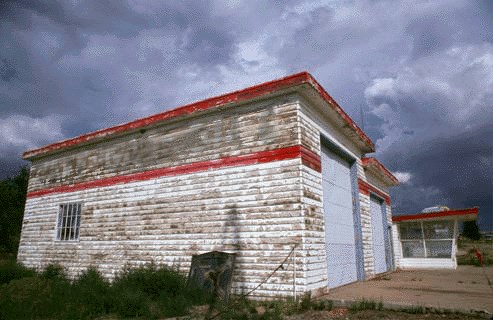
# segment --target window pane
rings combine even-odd
[[[68,216],[68,205],[64,205],[64,212],[63,229],[62,240],[67,240],[67,234]]]
[[[428,258],[451,258],[452,250],[452,240],[429,240],[425,241],[426,245],[427,255]]]
[[[57,227],[57,240],[77,240],[79,236],[80,221],[81,209],[81,203],[69,203],[67,204],[61,204],[59,211],[59,217]]]
[[[63,216],[63,205],[60,205],[59,210],[58,216],[57,235],[57,239],[60,240],[61,238]]]
[[[416,241],[402,241],[402,245],[403,255],[404,258],[422,257],[426,256],[424,254],[424,249],[423,242],[422,240],[418,240]]]
[[[79,237],[80,221],[80,216],[81,206],[79,203],[77,206],[77,215],[76,224],[75,229],[76,227],[75,238],[78,239]]]
[[[454,221],[431,221],[429,222],[423,222],[423,227],[425,239],[453,239],[453,231]]]
[[[75,222],[74,219],[74,207],[73,203],[68,205],[69,209],[68,208],[69,216],[69,221],[67,226],[68,230],[67,240],[73,240],[73,223]]]
[[[420,222],[405,222],[400,224],[400,231],[401,239],[405,240],[412,239],[422,239],[422,235],[421,224]]]

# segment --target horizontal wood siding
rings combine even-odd
[[[317,193],[317,187],[301,189],[302,172],[314,171],[302,165],[302,158],[217,168],[204,171],[89,188],[70,192],[57,192],[28,198],[17,261],[31,267],[42,268],[51,263],[63,264],[71,278],[90,266],[95,266],[110,279],[126,265],[133,266],[153,261],[175,266],[184,273],[188,272],[192,255],[215,250],[237,253],[237,266],[233,281],[233,292],[240,293],[252,289],[273,271],[290,252],[294,245],[298,245],[296,259],[287,264],[252,295],[260,298],[278,295],[291,296],[294,288],[293,265],[297,266],[296,278],[297,292],[303,292],[321,261],[304,254],[302,241],[304,234],[316,244],[308,252],[316,252],[319,243],[320,223],[315,219],[310,222],[311,226],[305,230],[306,199],[312,199]],[[249,154],[300,145],[297,96],[284,96],[276,99],[229,109],[183,122],[177,122],[55,155],[34,162],[31,171],[29,192],[162,168]],[[59,204],[82,201],[82,214],[79,241],[55,241],[56,223]]]
[[[320,155],[320,136],[322,135],[356,160],[356,168],[358,179],[368,183],[388,200],[388,191],[385,185],[378,179],[372,176],[364,170],[361,159],[362,154],[360,150],[343,134],[341,130],[336,128],[333,122],[327,118],[316,108],[302,100],[300,104],[300,120],[301,144],[318,155]],[[370,279],[374,277],[375,273],[375,264],[373,252],[373,238],[372,231],[370,197],[369,193],[364,190],[359,190],[359,210],[361,229],[364,275],[365,279]],[[323,206],[322,200],[315,201],[312,199],[303,198],[304,214],[310,213],[318,219],[315,223],[321,230],[317,236],[317,242],[314,238],[309,240],[319,243],[318,252],[320,255],[320,260],[325,260],[324,235]],[[310,170],[304,170],[302,184],[305,189],[321,198],[323,194],[320,183],[321,175],[316,172],[304,172]],[[326,269],[326,265],[321,263],[319,268],[316,272],[317,276],[310,277],[318,281],[311,284],[312,289],[318,286],[326,285],[327,281]],[[391,206],[386,204],[386,220],[391,224]]]
[[[304,241],[311,263],[311,268],[307,272],[307,290],[323,293],[327,290],[328,283],[327,266],[325,247],[325,226],[323,210],[323,200],[322,177],[321,173],[306,167],[302,169],[302,183],[304,194],[302,201],[306,229],[311,231],[310,236],[305,235]],[[339,130],[335,126],[333,122],[303,100],[301,100],[300,107],[300,120],[301,144],[308,149],[320,157],[321,151],[321,135],[322,135],[357,160],[357,167],[358,177],[364,173],[360,159],[361,154],[358,148]]]
[[[402,253],[402,249],[400,239],[399,224],[395,223],[392,223],[392,239],[393,243],[394,257],[395,267],[397,268],[401,268]]]
[[[306,274],[306,290],[312,292],[315,296],[325,294],[327,290],[328,279],[325,246],[325,227],[323,211],[323,201],[322,178],[321,172],[320,172],[304,166],[301,169],[303,198],[302,199],[302,205],[306,231],[303,240],[303,248],[306,255],[304,266]],[[301,143],[304,147],[320,157],[321,153],[320,140],[320,132],[316,125],[304,114],[304,108],[301,103],[298,110],[300,110],[298,122],[300,126],[301,139]]]
[[[403,258],[400,263],[400,268],[405,269],[456,269],[457,267],[456,263],[451,259],[446,259],[442,258],[438,259],[426,258],[427,259],[413,258]]]
[[[233,289],[238,293],[252,288],[277,267],[290,252],[294,244],[300,244],[303,230],[299,188],[299,176],[300,158],[281,162],[215,170],[208,172],[161,178],[143,182],[136,182],[67,193],[54,194],[28,199],[19,254],[19,261],[29,266],[41,268],[50,263],[59,263],[65,266],[71,277],[90,266],[95,266],[106,276],[110,278],[120,271],[124,263],[133,266],[152,261],[177,267],[184,273],[188,271],[192,255],[215,250],[237,253],[237,265]],[[78,201],[83,203],[80,234],[80,241],[55,241],[56,216],[59,203]],[[292,295],[292,265],[278,273],[254,294],[260,296],[270,296],[276,286],[276,294]],[[303,255],[299,254],[298,259],[300,287],[302,283],[301,262]]]
[[[383,219],[386,219],[388,225],[392,225],[392,218],[391,207],[386,201],[389,197],[387,190],[382,183],[377,181],[370,173],[364,171],[365,175],[361,179],[370,185],[372,189],[367,192],[364,190],[360,190],[360,211],[362,230],[363,247],[364,261],[365,279],[370,279],[374,278],[376,274],[375,269],[375,263],[373,250],[373,246],[372,217],[371,210],[370,193],[372,193],[378,198],[384,202],[386,215]],[[388,232],[386,229],[384,232]],[[388,240],[392,242],[392,239]]]
[[[64,185],[89,181],[122,175],[127,175],[153,169],[177,166],[182,164],[214,160],[226,157],[245,155],[297,145],[298,136],[296,120],[297,112],[293,96],[286,97],[230,109],[204,116],[132,133],[128,135],[34,161],[31,171],[28,192]]]

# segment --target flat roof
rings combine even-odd
[[[424,220],[428,221],[439,220],[452,220],[457,218],[464,221],[476,220],[479,213],[479,208],[470,208],[466,209],[448,210],[444,211],[429,213],[422,213],[413,215],[393,216],[392,219],[393,222],[408,221],[420,221]]]
[[[375,146],[369,137],[364,133],[338,104],[308,72],[303,72],[229,93],[193,103],[154,115],[75,137],[23,152],[23,159],[30,160],[83,145],[112,138],[144,128],[163,123],[172,119],[181,119],[191,115],[236,104],[293,92],[299,92],[309,98],[322,102],[330,114],[334,115],[349,136],[364,152],[375,152]]]

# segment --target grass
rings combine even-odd
[[[69,281],[64,274],[61,267],[50,265],[43,272],[39,273],[12,262],[0,265],[0,319],[92,319],[100,317],[110,317],[118,319],[134,318],[154,319],[186,315],[193,305],[204,304],[207,300],[207,295],[202,291],[186,284],[186,278],[173,269],[151,265],[135,269],[127,269],[110,284],[96,269],[89,269],[73,281]]]
[[[326,300],[317,301],[312,299],[310,292],[301,297],[299,301],[294,301],[294,299],[290,298],[279,299],[271,301],[257,301],[249,300],[244,297],[240,297],[232,300],[228,305],[219,306],[219,312],[213,319],[230,320],[280,320],[285,318],[285,316],[290,316],[312,310],[319,311],[329,311],[333,309],[333,305],[332,301]]]
[[[50,265],[40,273],[10,261],[0,261],[0,319],[97,319],[101,320],[134,319],[155,319],[190,315],[196,318],[203,318],[207,312],[209,297],[202,291],[187,285],[186,278],[173,269],[150,264],[136,269],[126,269],[110,283],[95,269],[88,269],[75,280],[69,282],[60,266]],[[228,305],[216,305],[212,314],[214,319],[225,320],[279,320],[308,311],[312,312],[333,310],[333,302],[329,300],[314,300],[309,293],[302,296],[297,302],[290,298],[271,301],[254,301],[241,297],[233,298]],[[383,303],[370,300],[362,300],[351,305],[348,309],[354,318],[361,312],[376,312],[385,311]],[[413,314],[424,314],[449,313],[424,307],[413,307],[408,309],[398,310],[402,313]]]
[[[460,265],[471,265],[480,266],[479,261],[475,254],[475,249],[477,249],[481,252],[482,258],[482,262],[483,266],[493,266],[493,242],[490,240],[477,240],[477,241],[466,239],[462,239],[458,241],[458,247],[461,251],[465,251],[467,253],[457,256],[457,263]]]
[[[378,302],[378,303],[372,300],[368,300],[365,299],[353,304],[348,308],[351,313],[355,313],[360,311],[369,310],[383,310],[383,303],[382,301]]]

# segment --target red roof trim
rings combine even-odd
[[[153,179],[165,176],[173,176],[209,170],[224,167],[240,166],[284,160],[298,158],[302,159],[303,164],[317,170],[316,160],[318,156],[304,147],[298,145],[290,147],[269,151],[260,152],[241,156],[227,157],[215,160],[191,163],[170,167],[157,169],[131,174],[96,180],[81,183],[62,186],[27,193],[28,198],[43,196],[48,194],[70,192],[92,188],[109,186],[112,185]]]
[[[360,178],[359,177],[358,182],[359,192],[366,195],[370,195],[370,191],[376,194],[380,197],[384,199],[387,205],[390,205],[390,196],[387,194],[379,190],[375,187]]]
[[[27,151],[23,153],[23,159],[29,159],[55,151],[71,147],[75,145],[100,139],[128,131],[144,127],[170,119],[226,105],[231,103],[235,103],[252,99],[271,93],[292,87],[304,84],[310,84],[336,111],[369,147],[374,151],[374,144],[330,96],[308,72],[302,72],[279,79],[268,82],[230,93],[193,103],[151,116],[108,128],[89,133],[73,138],[54,143],[43,147]]]
[[[362,158],[362,163],[365,168],[373,167],[379,171],[391,181],[393,183],[390,185],[397,185],[399,184],[399,180],[387,169],[376,159],[372,157],[368,157],[370,158]]]
[[[325,101],[331,105],[339,115],[357,134],[371,149],[371,150],[375,150],[375,146],[371,140],[356,124],[349,116],[338,104],[326,91],[312,76],[308,74],[309,76],[309,82],[315,89],[321,95]]]
[[[471,208],[469,209],[451,210],[438,212],[418,214],[414,215],[396,216],[392,217],[392,221],[396,222],[400,221],[415,220],[419,220],[423,219],[432,218],[452,216],[460,216],[465,215],[476,214],[476,216],[479,212],[479,208]]]

